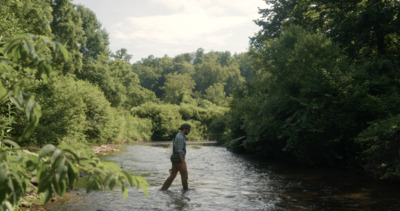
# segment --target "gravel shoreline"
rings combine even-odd
[[[119,146],[120,148],[121,144],[106,144],[98,146],[93,146],[92,148],[96,155],[105,155],[109,153],[116,152],[120,151]]]

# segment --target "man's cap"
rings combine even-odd
[[[187,123],[185,123],[181,125],[179,129],[179,130],[186,129],[190,130],[191,129],[191,125]]]

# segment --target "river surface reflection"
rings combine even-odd
[[[89,210],[218,210],[374,210],[400,210],[400,188],[385,184],[373,182],[361,176],[348,173],[329,170],[323,170],[307,169],[273,163],[261,162],[242,155],[235,154],[215,144],[194,142],[187,145],[187,160],[189,175],[189,191],[181,191],[180,178],[179,174],[168,191],[159,191],[160,187],[168,176],[168,171],[171,165],[166,155],[167,142],[125,145],[123,151],[103,158],[119,164],[125,170],[144,177],[149,183],[148,191],[149,195],[147,199],[142,192],[133,188],[129,188],[129,197],[123,200],[121,190],[102,191],[85,194],[83,190],[69,192],[66,196],[56,202],[44,206],[45,210],[74,210],[78,211]]]

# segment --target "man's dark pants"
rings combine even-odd
[[[168,190],[168,189],[172,183],[176,176],[178,172],[180,173],[181,177],[182,185],[184,190],[188,189],[188,174],[187,169],[185,170],[182,169],[182,163],[172,163],[172,168],[170,172],[170,175],[164,183],[161,189],[162,190]]]

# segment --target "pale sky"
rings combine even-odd
[[[162,57],[165,55],[172,57],[184,53],[190,53],[194,52],[199,48],[203,48],[206,53],[210,51],[230,51],[232,54],[247,51],[249,46],[249,38],[260,29],[253,21],[261,17],[258,13],[258,8],[265,8],[266,4],[264,0],[71,0],[76,4],[81,4],[93,11],[97,17],[109,34],[110,44],[110,49],[114,52],[122,48],[126,48],[129,54],[133,55],[131,62],[133,63],[149,56]]]

